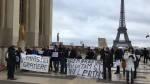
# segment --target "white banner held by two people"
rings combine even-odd
[[[67,62],[68,62],[67,67],[67,75],[76,76],[78,76],[88,78],[98,78],[103,79],[103,62],[99,60],[95,60],[83,59],[68,59]]]
[[[48,72],[49,70],[49,63],[50,57],[46,56],[42,57],[43,56],[33,55],[26,55],[22,53],[21,53],[20,68],[21,69],[30,70],[31,71],[44,72]]]

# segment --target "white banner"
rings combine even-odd
[[[51,59],[47,56],[46,58],[44,55],[44,57],[36,55],[26,55],[22,53],[21,54],[20,69],[30,70],[31,71],[44,72],[48,72],[49,70],[49,59]]]
[[[67,62],[68,62],[67,65],[67,75],[78,76],[88,78],[98,78],[103,79],[103,62],[98,60],[94,60],[84,59],[68,59]]]

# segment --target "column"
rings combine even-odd
[[[29,0],[28,6],[29,4],[28,9],[28,15],[29,13],[28,18],[28,27],[26,29],[26,34],[25,41],[26,45],[31,46],[38,46],[39,36],[39,0]]]
[[[3,46],[8,45],[17,45],[18,38],[19,32],[19,6],[20,0],[5,0],[5,7],[4,11],[5,11],[4,23],[2,24],[4,24],[3,39]]]
[[[3,34],[4,30],[5,16],[5,0],[0,0],[0,38],[1,42],[0,40],[0,46],[4,45],[3,44]]]
[[[42,30],[43,30],[42,34],[40,34],[40,46],[45,45],[43,46],[47,46],[51,44],[52,42],[52,12],[53,4],[53,0],[43,0],[44,2],[44,7],[43,5],[41,9],[44,10],[44,18],[42,15],[42,20],[44,20],[44,23],[41,23],[45,26],[42,26]]]

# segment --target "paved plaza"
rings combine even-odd
[[[82,77],[67,76],[63,74],[50,72],[48,73],[44,73],[30,72],[26,72],[16,71],[15,73],[15,77],[18,79],[16,80],[7,80],[7,71],[4,70],[0,71],[0,84],[126,84],[125,80],[126,78],[127,77],[123,76],[122,69],[121,67],[121,73],[119,74],[114,74],[114,73],[116,69],[114,66],[112,69],[112,80],[111,82],[107,80],[95,79],[82,78]],[[137,78],[135,80],[135,84],[150,84],[150,68],[149,64],[145,65],[144,66],[143,62],[140,62],[140,65],[138,69],[137,70]]]

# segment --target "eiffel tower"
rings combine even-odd
[[[113,41],[113,48],[118,47],[126,47],[127,48],[132,47],[131,42],[129,39],[127,32],[127,30],[125,20],[125,11],[124,4],[124,0],[121,0],[121,5],[120,14],[120,18],[118,32],[116,38],[117,39]],[[124,34],[124,40],[118,40],[120,39],[120,35],[123,34]]]

